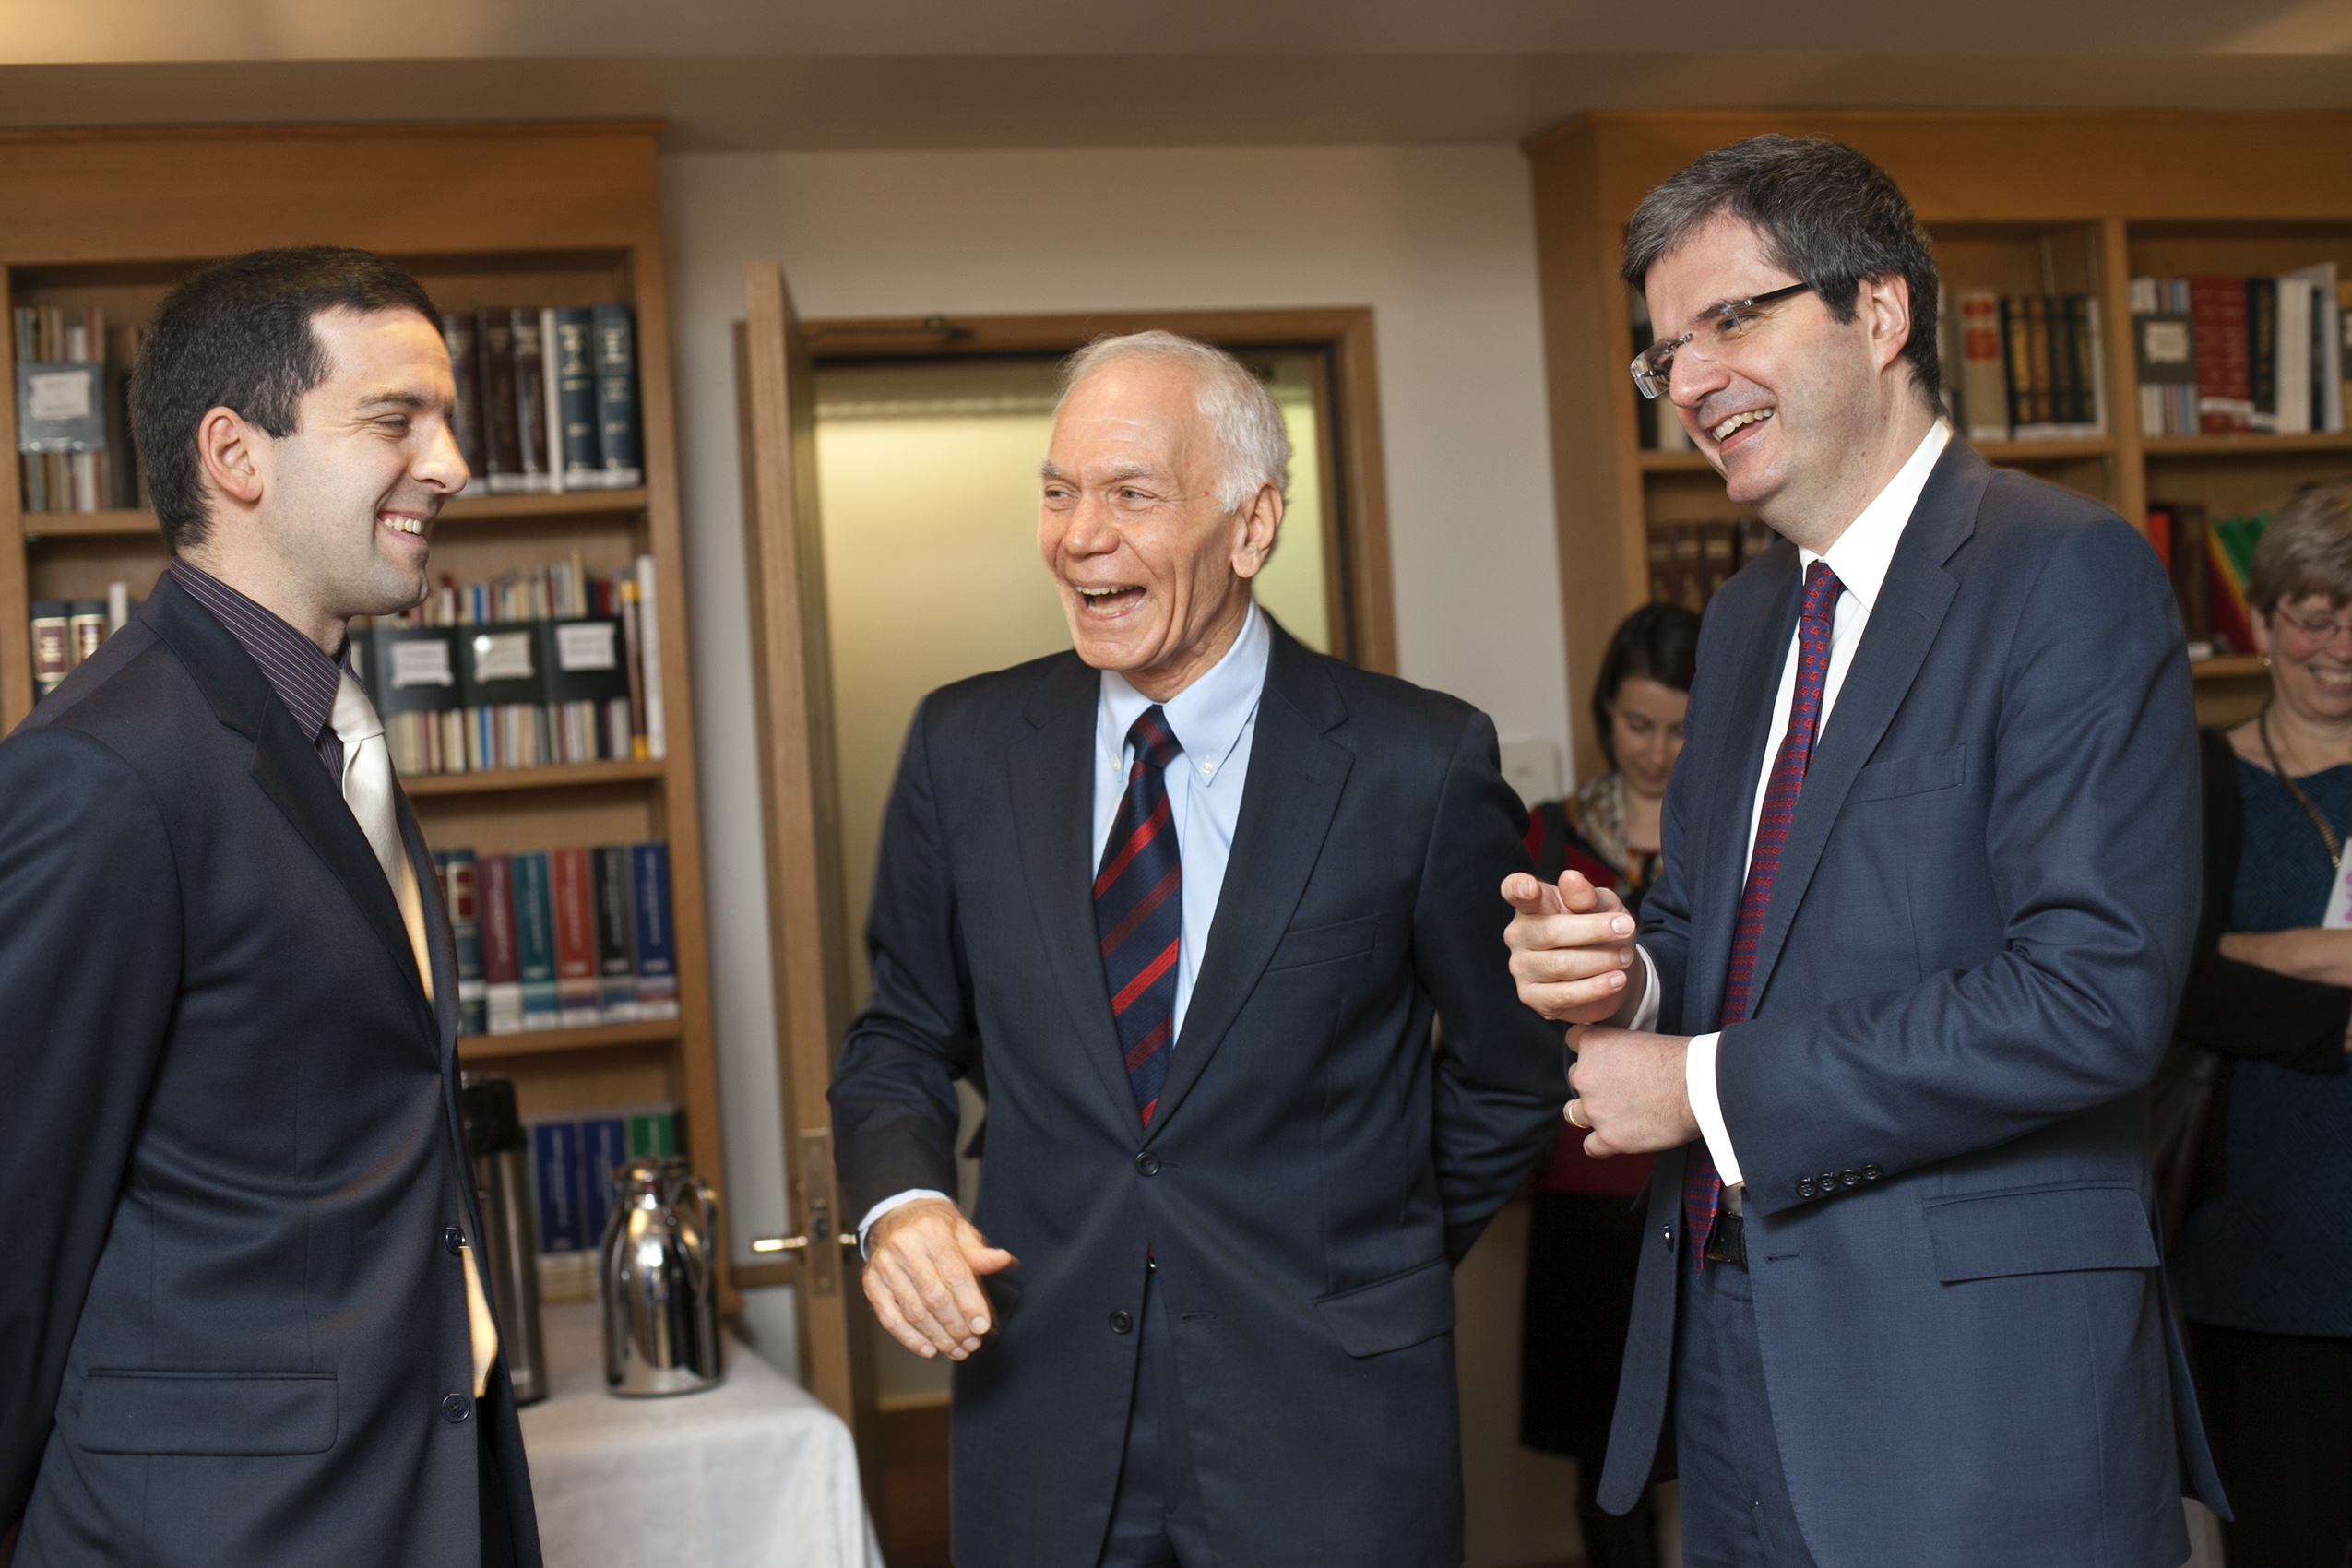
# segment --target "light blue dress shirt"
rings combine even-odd
[[[1252,601],[1235,644],[1213,668],[1160,707],[1182,754],[1166,769],[1165,783],[1183,870],[1173,1051],[1183,1050],[1182,1028],[1220,896],[1246,784],[1254,727],[1271,650],[1270,624]],[[1127,781],[1132,758],[1127,731],[1154,703],[1114,671],[1101,671],[1094,751],[1093,864],[1099,866]],[[858,1235],[862,1251],[873,1223],[893,1209],[920,1198],[948,1196],[932,1190],[916,1188],[879,1201],[861,1218]]]
[[[1166,769],[1165,782],[1182,868],[1181,932],[1173,1021],[1175,1050],[1182,1049],[1182,1030],[1221,892],[1246,782],[1257,710],[1270,656],[1271,637],[1267,623],[1253,602],[1234,645],[1212,669],[1160,707],[1183,754]],[[1104,670],[1099,678],[1093,793],[1094,864],[1101,862],[1134,759],[1126,738],[1133,723],[1154,704],[1117,672]]]

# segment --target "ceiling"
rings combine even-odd
[[[675,150],[1479,141],[1518,138],[1577,111],[1595,108],[1957,107],[2352,108],[2352,0],[1970,0],[1966,7],[1819,0],[1759,13],[1668,0],[1636,6],[1589,0],[407,0],[396,9],[337,0],[0,0],[0,125],[663,116]]]

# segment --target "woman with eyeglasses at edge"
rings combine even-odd
[[[1655,1505],[1617,1517],[1594,1502],[1614,1408],[1645,1220],[1633,1205],[1656,1163],[1648,1154],[1596,1160],[1583,1152],[1584,1134],[1564,1125],[1550,1160],[1536,1178],[1523,1318],[1521,1442],[1528,1447],[1574,1458],[1579,1466],[1578,1515],[1588,1568],[1657,1568]],[[1701,617],[1679,605],[1657,602],[1637,610],[1619,626],[1605,653],[1592,698],[1592,720],[1610,770],[1587,781],[1569,799],[1535,805],[1526,843],[1539,875],[1551,884],[1572,866],[1599,886],[1613,887],[1637,919],[1643,894],[1658,874],[1662,800],[1681,744]]]
[[[2228,1561],[2254,1568],[2340,1568],[2352,1535],[2352,1080],[2346,1074],[2352,1010],[2352,938],[2344,885],[2344,841],[2352,831],[2352,483],[2309,489],[2282,507],[2257,544],[2248,589],[2252,630],[2274,691],[2256,719],[2204,737],[2204,897],[2179,1028],[2180,1035],[2226,1054],[2226,1075],[2172,1268],[2191,1341],[2207,1432],[2236,1519],[2223,1526]]]

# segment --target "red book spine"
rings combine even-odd
[[[600,1016],[600,988],[596,932],[593,873],[588,849],[576,847],[550,851],[550,869],[553,906],[558,1002],[565,1026],[597,1023]]]
[[[2253,408],[2244,278],[2231,275],[2202,275],[2190,278],[2191,309],[2200,405],[2200,428],[2205,434],[2227,434],[2247,431]]]

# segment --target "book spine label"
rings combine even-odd
[[[597,925],[597,944],[601,1012],[606,1022],[629,1022],[637,1019],[636,965],[635,947],[635,920],[631,897],[630,854],[627,846],[607,846],[593,850]]]
[[[600,991],[592,875],[587,849],[575,847],[550,851],[549,860],[554,926],[556,983],[560,1023],[564,1027],[588,1027],[598,1023]]]
[[[32,673],[39,693],[44,695],[64,681],[73,665],[69,607],[65,601],[35,600],[30,607],[30,625]]]
[[[630,846],[636,937],[637,1002],[641,1016],[648,1019],[678,1016],[678,991],[671,914],[671,878],[668,844],[658,841]]]
[[[634,316],[629,305],[610,303],[594,307],[600,446],[607,484],[612,488],[630,488],[643,482],[642,456]]]
[[[680,1153],[675,1110],[666,1110],[634,1113],[628,1117],[629,1150],[632,1157],[644,1156],[670,1157]]]
[[[579,1123],[583,1174],[583,1234],[593,1247],[600,1247],[613,1210],[613,1171],[630,1158],[626,1117],[588,1117]]]
[[[534,1185],[538,1193],[541,1252],[553,1253],[579,1252],[585,1245],[580,1180],[581,1170],[579,1128],[574,1122],[535,1123],[532,1128]]]
[[[549,854],[541,851],[515,855],[511,861],[523,1023],[526,1029],[542,1029],[561,1027]]]

